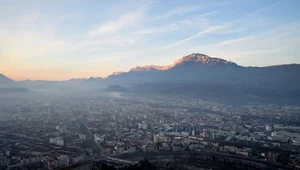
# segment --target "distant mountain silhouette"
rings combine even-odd
[[[230,61],[227,61],[223,59],[210,57],[204,54],[197,53],[193,53],[193,54],[188,55],[181,58],[182,59],[177,60],[173,63],[173,67],[177,67],[185,65],[189,65],[206,66],[237,66],[237,64]]]
[[[281,65],[264,67],[243,67],[233,62],[218,58],[210,57],[204,54],[194,53],[183,57],[172,64],[167,66],[151,66],[137,67],[132,69],[128,72],[118,75],[110,76],[106,79],[107,83],[123,85],[133,87],[135,91],[148,93],[156,92],[160,94],[181,95],[208,98],[219,100],[223,99],[229,101],[241,101],[250,99],[253,100],[274,101],[279,102],[283,101],[294,102],[300,102],[300,65],[298,64]]]
[[[15,93],[26,92],[30,92],[27,89],[20,87],[20,85],[16,82],[2,74],[0,74],[0,93]]]
[[[73,89],[74,91],[83,90],[87,90],[91,91],[95,90],[115,92],[128,92],[143,93],[143,95],[174,95],[184,97],[209,99],[217,102],[224,101],[229,103],[250,102],[266,102],[288,104],[300,104],[300,64],[292,64],[262,67],[247,67],[241,66],[233,62],[218,58],[210,57],[204,54],[197,53],[193,53],[177,60],[170,65],[162,66],[151,65],[145,66],[138,66],[129,70],[128,72],[116,72],[104,79],[92,77],[88,79],[73,79],[65,81],[27,81],[19,82],[22,86],[32,90],[37,90],[50,89],[54,90],[59,89],[68,90]],[[20,87],[17,83],[1,74],[0,75],[0,87]]]
[[[103,78],[99,77],[93,78],[95,77],[91,77],[87,79],[86,82],[99,82],[103,80]]]
[[[2,74],[0,74],[0,87],[3,86],[9,86],[16,85],[16,82]]]
[[[241,83],[249,81],[253,83],[260,81],[265,81],[271,79],[272,82],[278,82],[286,84],[288,82],[281,82],[284,80],[289,80],[293,77],[292,81],[300,82],[300,76],[296,76],[300,70],[300,64],[283,65],[264,67],[246,67],[240,66],[233,62],[217,58],[213,58],[203,54],[193,53],[182,58],[176,61],[172,65],[166,66],[147,66],[137,67],[132,69],[128,72],[123,73],[118,75],[109,76],[106,80],[112,84],[137,84],[157,82],[169,82],[188,83],[195,82],[199,83],[208,82],[232,83],[233,82],[237,83]]]
[[[173,65],[167,66],[159,66],[153,65],[150,65],[146,66],[138,66],[134,68],[130,69],[130,72],[140,72],[155,71],[159,71],[159,70],[161,71],[170,69],[172,66]]]

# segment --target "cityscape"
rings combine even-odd
[[[300,6],[300,0],[90,0],[0,0],[0,170],[300,170]]]
[[[289,167],[299,168],[300,124],[299,106],[259,105],[246,105],[238,107],[208,102],[198,99],[192,99],[186,100],[178,98],[167,98],[160,96],[149,98],[132,95],[126,95],[115,98],[93,95],[89,97],[55,98],[36,96],[30,100],[21,98],[17,100],[13,98],[1,101],[1,122],[0,127],[1,139],[1,167],[5,169],[16,169],[30,167],[53,169],[79,163],[112,158],[120,155],[132,155],[146,153],[194,152],[205,153],[218,153],[241,156],[282,165]],[[110,163],[119,165],[113,158]]]

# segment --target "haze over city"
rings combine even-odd
[[[90,0],[0,0],[0,170],[229,170],[259,169],[264,170],[300,170],[300,0]]]
[[[138,1],[131,0],[127,1],[110,0],[96,1],[35,1],[1,0],[0,5],[0,73],[5,75],[15,80],[67,80],[73,78],[106,77],[117,71],[127,71],[136,66],[151,65],[169,65],[183,56],[193,53],[202,53],[211,56],[233,61],[242,66],[263,66],[296,63],[300,63],[299,51],[300,41],[300,14],[299,9],[300,1],[294,0],[254,0],[242,2],[238,0],[218,1],[199,0],[181,1],[152,1],[148,0]]]

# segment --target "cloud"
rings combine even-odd
[[[178,16],[193,12],[200,9],[204,7],[205,6],[194,5],[192,6],[187,6],[176,8],[173,9],[167,12],[162,14],[155,17],[154,18],[155,20],[166,19],[176,16]]]
[[[157,27],[153,27],[140,30],[132,32],[133,35],[142,35],[151,34],[155,33],[168,32],[172,30],[175,30],[179,25],[186,24],[190,24],[193,22],[187,20],[183,21],[180,21],[182,22],[170,24],[166,26]]]
[[[1,39],[0,44],[3,48],[3,50],[1,55],[1,59],[2,57],[6,59],[6,61],[19,61],[31,59],[39,57],[44,53],[47,51],[55,49],[64,44],[64,42],[55,38],[52,34],[52,33],[43,32],[29,31],[21,31],[9,30],[11,31],[6,31],[10,34],[2,35],[1,34]]]
[[[195,5],[161,3],[145,0],[148,2],[114,2],[100,3],[102,10],[97,7],[90,9],[95,11],[74,10],[69,14],[73,17],[67,21],[58,14],[53,13],[53,9],[63,12],[70,5],[78,8],[79,3],[63,5],[59,3],[54,6],[29,4],[24,8],[25,3],[11,4],[12,8],[3,9],[3,3],[0,7],[0,58],[0,69],[14,69],[18,67],[38,67],[35,71],[44,69],[53,70],[59,69],[69,72],[67,76],[77,76],[78,69],[86,71],[90,69],[103,75],[109,71],[126,70],[136,65],[151,64],[168,64],[178,57],[194,52],[202,52],[214,56],[231,59],[242,57],[246,62],[250,62],[258,56],[272,56],[290,59],[294,57],[299,61],[296,56],[300,43],[299,34],[299,24],[291,24],[287,22],[294,19],[287,15],[282,16],[282,22],[277,22],[270,18],[253,19],[257,16],[277,8],[280,4],[270,4],[243,17],[243,11],[232,17],[221,17],[228,14],[222,10],[222,5],[229,5],[225,2],[215,2],[204,3],[208,8],[207,9],[199,3]],[[268,28],[273,29],[275,24],[285,24],[284,28],[276,29],[271,32],[265,32]],[[243,22],[235,23],[231,21],[240,18]],[[283,11],[295,10],[283,6]],[[90,76],[92,72],[81,74]],[[18,15],[14,11],[18,11],[23,15]],[[265,24],[261,27],[261,21]],[[20,75],[25,73],[18,71]],[[153,5],[158,8],[153,9]],[[15,5],[19,6],[16,10]],[[158,4],[163,6],[156,6]]]
[[[197,26],[205,24],[207,24],[207,18],[204,17],[215,14],[219,12],[220,11],[212,11],[210,12],[205,13],[198,15],[197,16],[197,22],[189,19],[174,22],[174,23],[162,26],[154,27],[147,28],[135,31],[134,31],[130,34],[135,35],[143,35],[157,33],[168,32],[188,26]],[[191,8],[185,7],[183,11],[187,11],[185,10]],[[173,13],[174,15],[174,11],[170,13]],[[182,10],[178,10],[181,11],[182,13]],[[197,8],[199,8],[198,6]]]
[[[211,5],[216,6],[226,6],[232,3],[230,2],[218,2]]]
[[[277,46],[279,47],[265,49],[257,50],[253,50],[238,52],[241,54],[247,56],[255,55],[270,54],[278,53],[280,52],[289,50],[291,48],[288,46]]]
[[[213,11],[205,13],[199,15],[198,17],[205,17],[215,14],[219,13],[221,11],[216,10],[214,11]]]
[[[270,46],[271,43],[281,44],[282,45],[293,39],[294,39],[295,35],[300,35],[300,33],[299,29],[297,29],[300,25],[300,21],[295,22],[289,22],[291,23],[281,25],[274,28],[268,29],[270,30],[260,32],[253,35],[242,37],[236,39],[232,39],[220,42],[216,45],[223,46],[228,45],[232,45],[236,46],[237,45],[241,46],[241,42],[246,44],[242,44],[248,47],[257,47]],[[280,32],[280,34],[277,33]]]
[[[75,61],[65,60],[54,60],[54,62],[59,63],[61,63],[69,65],[71,64],[72,65],[76,65],[91,66],[95,66],[97,65],[92,62],[87,61],[89,62],[84,61],[86,62],[79,61]]]
[[[57,30],[62,23],[71,17],[70,15],[51,16],[44,14],[46,13],[37,12],[34,10],[23,11],[22,15],[13,15],[14,11],[18,11],[23,9],[18,9],[12,8],[12,11],[8,10],[5,15],[11,17],[4,18],[0,18],[0,38],[0,45],[3,50],[0,55],[1,60],[0,67],[10,67],[23,64],[34,65],[32,64],[37,63],[37,59],[41,60],[47,52],[57,49],[64,46],[65,42],[56,36]]]
[[[223,25],[219,25],[217,26],[213,26],[206,29],[197,33],[197,34],[191,36],[186,38],[173,43],[165,46],[160,49],[164,49],[176,46],[183,43],[191,40],[200,36],[214,32],[218,30],[220,30],[226,27]]]
[[[244,41],[250,40],[254,38],[253,36],[248,36],[250,37],[245,37],[241,38],[228,40],[220,42],[221,43],[216,44],[216,46],[221,46],[228,45],[239,42]]]
[[[139,38],[139,37],[123,35],[117,34],[119,35],[113,35],[102,37],[100,38],[102,39],[88,39],[83,41],[78,44],[77,43],[77,47],[81,47],[96,46],[114,46],[118,46],[131,45],[137,42]]]
[[[211,15],[212,15],[219,12],[220,11],[210,11],[212,12],[205,13],[198,15],[197,16],[197,22],[189,19],[178,21],[174,22],[174,23],[162,26],[154,27],[147,28],[139,30],[132,32],[132,35],[143,35],[157,33],[168,32],[179,29],[183,27],[192,26],[197,26],[207,24],[207,18],[204,17]]]
[[[241,28],[239,29],[230,29],[219,32],[221,34],[229,34],[243,32],[248,30],[245,28]]]
[[[140,35],[151,34],[156,33],[165,32],[169,31],[172,27],[163,27],[159,28],[150,28],[146,29],[133,32],[131,33],[134,35]]]
[[[129,13],[123,15],[116,20],[114,21],[108,22],[104,24],[99,26],[99,27],[88,32],[88,36],[90,37],[94,37],[112,34],[116,33],[119,31],[132,27],[141,21],[142,17],[142,12],[140,11],[135,11],[137,12]]]
[[[268,65],[271,60],[264,60],[265,63],[255,63],[254,60],[250,60],[253,58],[266,57],[271,57],[269,58],[275,57],[279,58],[280,55],[283,58],[289,54],[293,55],[293,54],[298,48],[300,44],[300,38],[294,35],[299,35],[300,31],[296,29],[300,24],[296,22],[294,23],[288,23],[271,29],[267,31],[262,31],[262,32],[251,35],[223,41],[213,44],[204,45],[200,46],[188,47],[185,51],[195,51],[205,53],[210,55],[240,62],[240,64],[249,65]],[[245,63],[251,61],[253,61],[253,63]],[[279,31],[282,34],[278,34]]]
[[[270,9],[276,5],[280,2],[280,1],[281,0],[277,1],[274,3],[268,5],[253,12],[247,15],[251,17],[256,16],[261,13],[269,9]]]

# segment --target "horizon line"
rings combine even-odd
[[[168,65],[157,65],[153,64],[143,65],[138,65],[129,69],[128,71],[115,71],[106,76],[95,76],[77,77],[72,77],[65,79],[28,79],[14,79],[9,77],[11,76],[6,76],[6,74],[1,72],[0,73],[1,74],[10,79],[17,82],[28,81],[50,81],[55,82],[53,81],[60,82],[74,80],[80,80],[78,79],[86,80],[90,78],[100,78],[105,79],[112,75],[116,72],[122,72],[127,73],[131,71],[131,69],[139,67],[154,66],[162,67],[167,66],[171,66],[174,62],[183,58],[184,57],[194,54],[204,55],[209,57],[210,58],[214,58],[221,59],[227,61],[229,61],[238,65],[239,66],[247,68],[257,68],[272,67],[277,66],[292,65],[296,65],[300,64],[300,63],[294,63],[296,62],[291,63],[287,63],[271,65],[255,66],[249,66],[239,65],[239,64],[235,62],[230,60],[226,60],[222,58],[216,57],[212,57],[208,55],[201,53],[190,53],[192,54],[182,56],[181,58],[175,60],[172,64]],[[165,70],[169,70],[171,67],[170,68]],[[166,71],[164,70],[159,70],[162,71]]]

